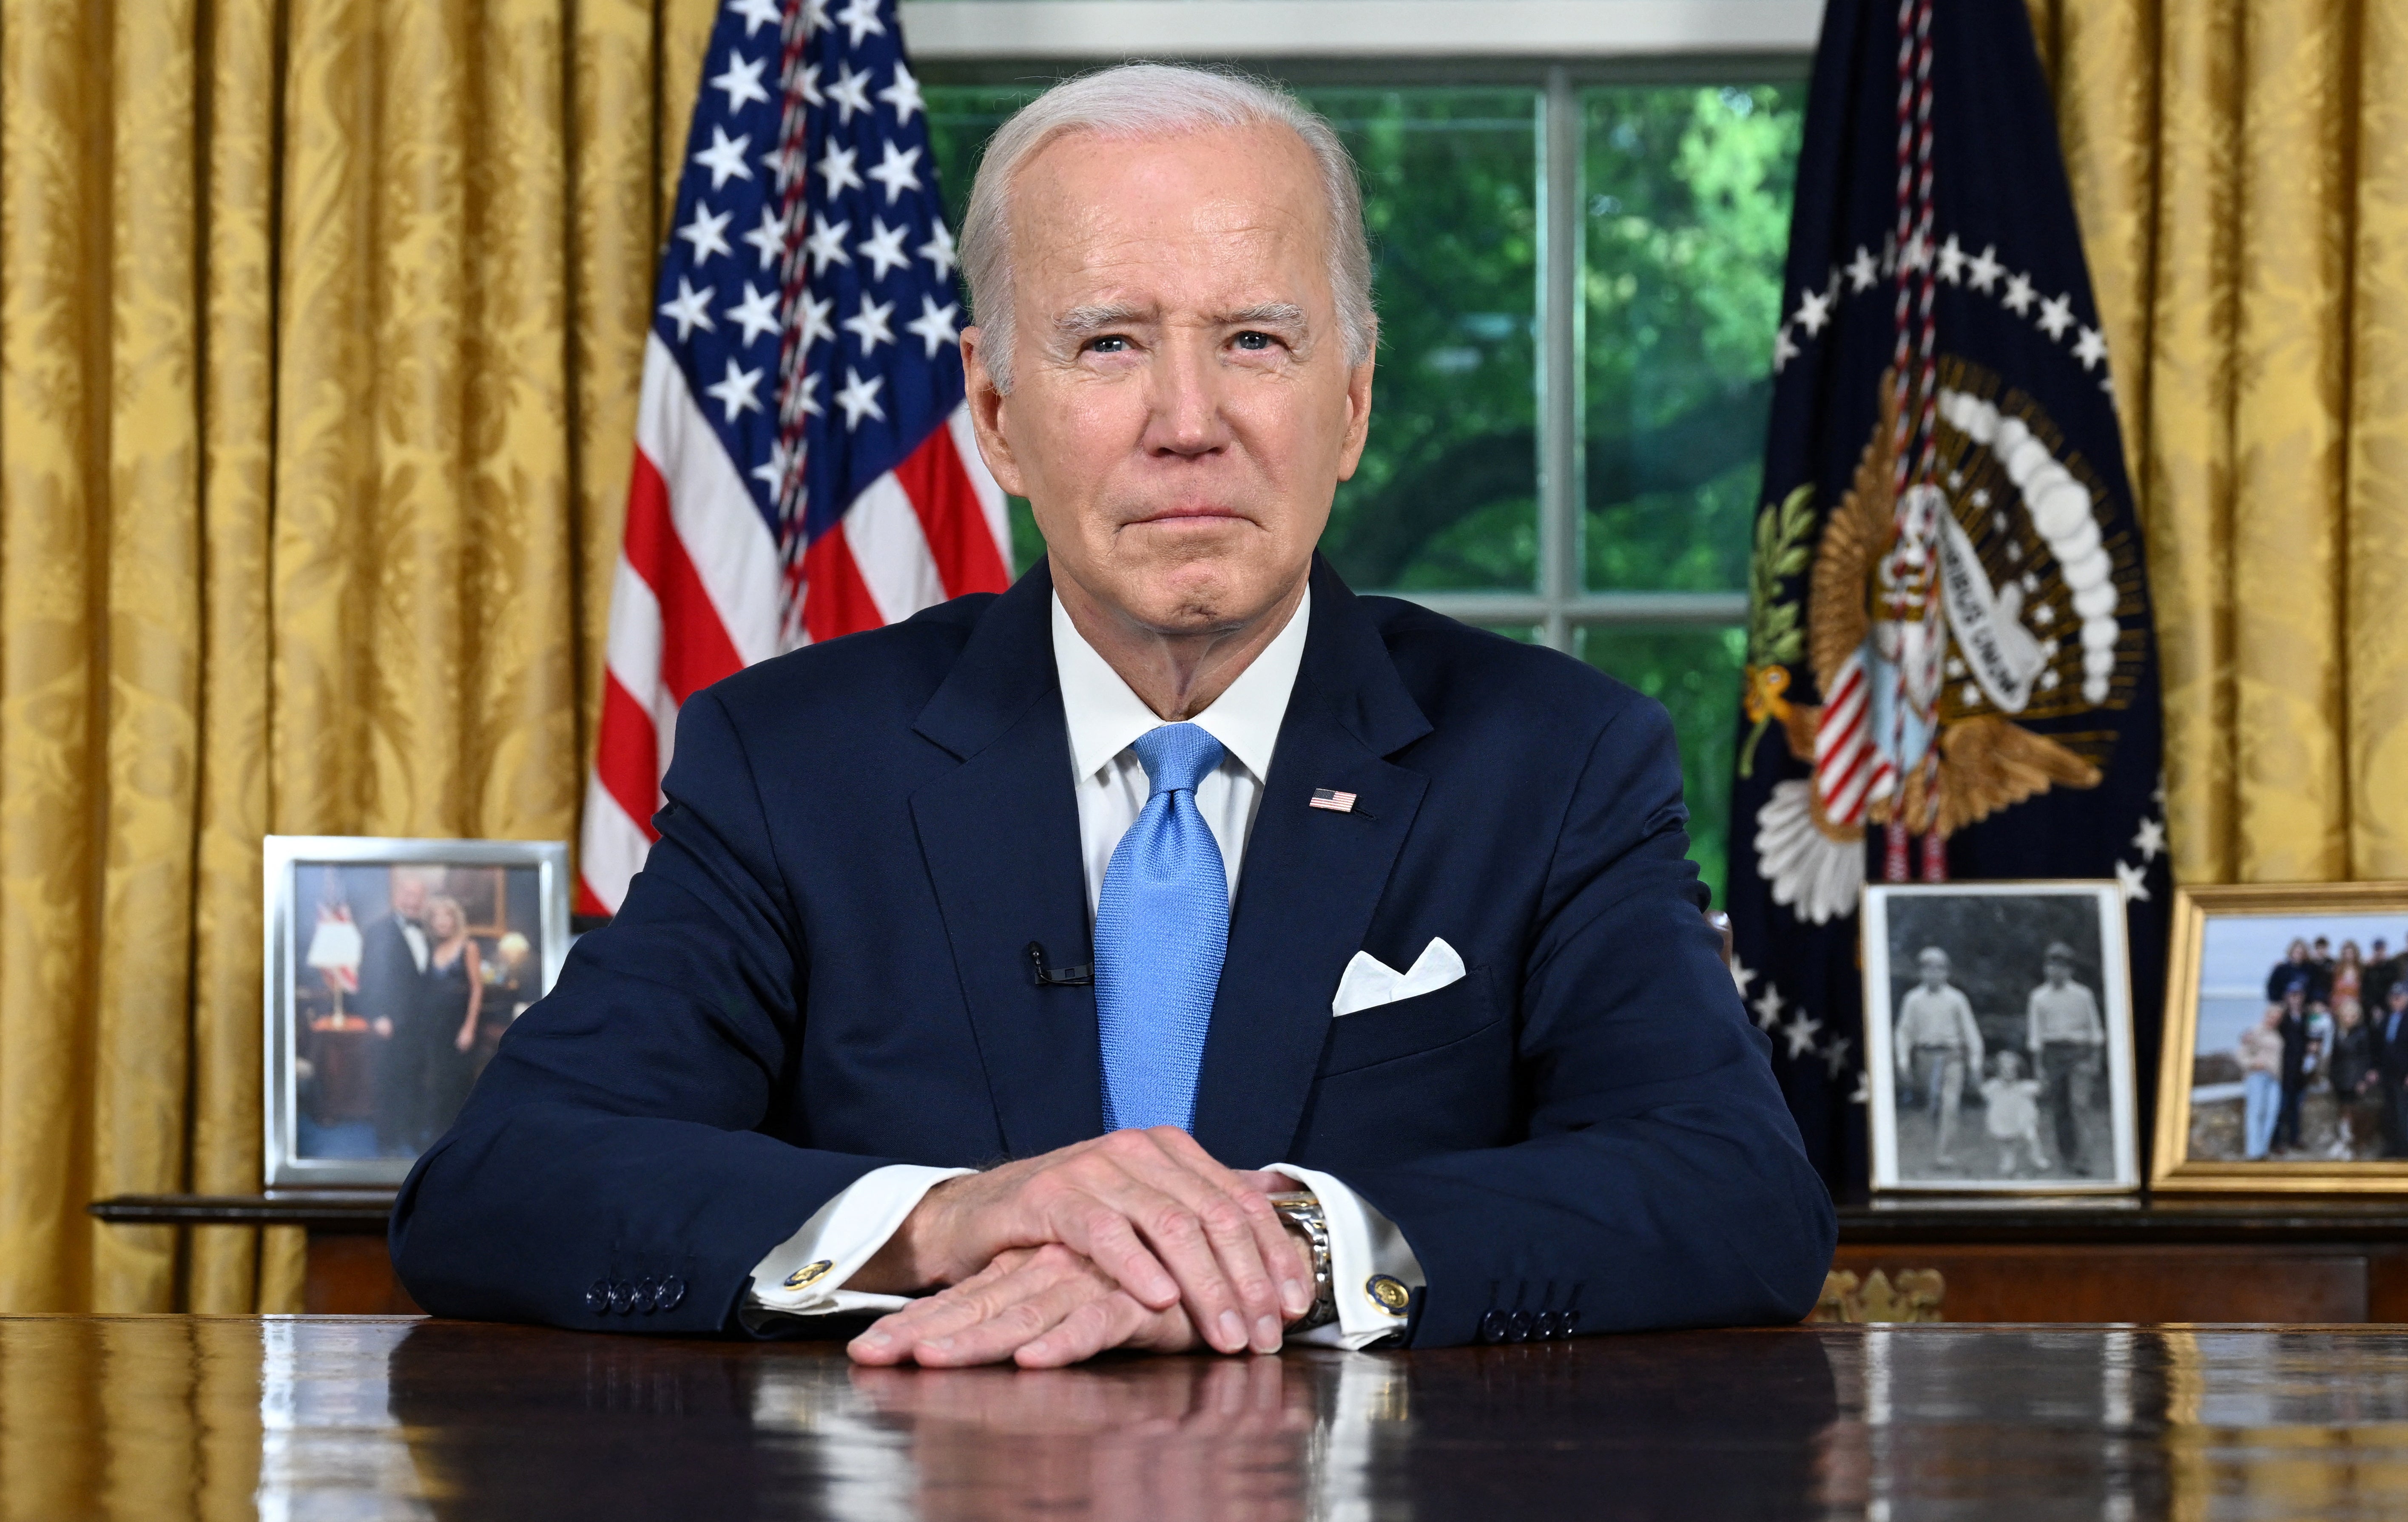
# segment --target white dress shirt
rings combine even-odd
[[[824,1205],[755,1267],[742,1315],[752,1326],[778,1317],[885,1312],[907,1304],[904,1297],[846,1290],[842,1285],[885,1243],[933,1185],[970,1170],[893,1164],[869,1172]],[[1150,785],[1132,743],[1164,723],[1078,632],[1057,595],[1052,603],[1053,643],[1067,725],[1081,828],[1082,860],[1092,924],[1112,853],[1149,800]],[[1226,758],[1197,786],[1196,804],[1219,845],[1233,905],[1246,847],[1304,651],[1311,604],[1309,588],[1287,624],[1214,702],[1192,720],[1224,745]],[[1318,1197],[1331,1238],[1332,1281],[1340,1319],[1296,1339],[1348,1348],[1362,1348],[1401,1330],[1403,1319],[1383,1309],[1364,1286],[1381,1273],[1420,1289],[1426,1278],[1400,1230],[1340,1181],[1326,1173],[1274,1162],[1265,1165],[1296,1180]],[[809,1265],[828,1264],[806,1285],[790,1288],[785,1282]]]

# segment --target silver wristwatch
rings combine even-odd
[[[1310,1248],[1314,1285],[1314,1299],[1310,1310],[1285,1328],[1291,1332],[1311,1329],[1338,1320],[1333,1285],[1330,1238],[1323,1209],[1316,1196],[1307,1190],[1270,1195],[1268,1199],[1285,1226],[1302,1234]]]

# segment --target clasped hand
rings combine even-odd
[[[1160,1127],[1123,1131],[937,1185],[847,1287],[873,1292],[931,1294],[879,1320],[849,1346],[862,1363],[956,1366],[1010,1359],[1025,1368],[1059,1367],[1116,1346],[1167,1352],[1207,1346],[1224,1353],[1277,1351],[1284,1324],[1309,1311],[1313,1298],[1309,1248],[1279,1220],[1267,1197],[1294,1185],[1279,1174],[1225,1169],[1183,1130]]]

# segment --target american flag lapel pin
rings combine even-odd
[[[1327,788],[1316,788],[1310,798],[1310,807],[1339,812],[1356,812],[1357,794]]]

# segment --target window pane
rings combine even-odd
[[[1690,812],[1690,856],[1712,889],[1715,907],[1723,907],[1734,739],[1745,644],[1743,629],[1654,629],[1632,627],[1588,627],[1580,631],[1580,653],[1587,661],[1666,706],[1672,717],[1681,755],[1685,800]]]
[[[1584,568],[1587,587],[1603,590],[1724,590],[1742,588],[1770,391],[1770,345],[1782,310],[1782,271],[1805,91],[1798,86],[1742,88],[1651,87],[1590,90],[1585,95],[1586,507]]]
[[[1413,590],[1535,588],[1537,561],[1538,159],[1541,96],[1528,90],[1325,88],[1299,93],[1333,124],[1359,164],[1383,333],[1369,441],[1355,479],[1340,486],[1323,549],[1354,587]]]

